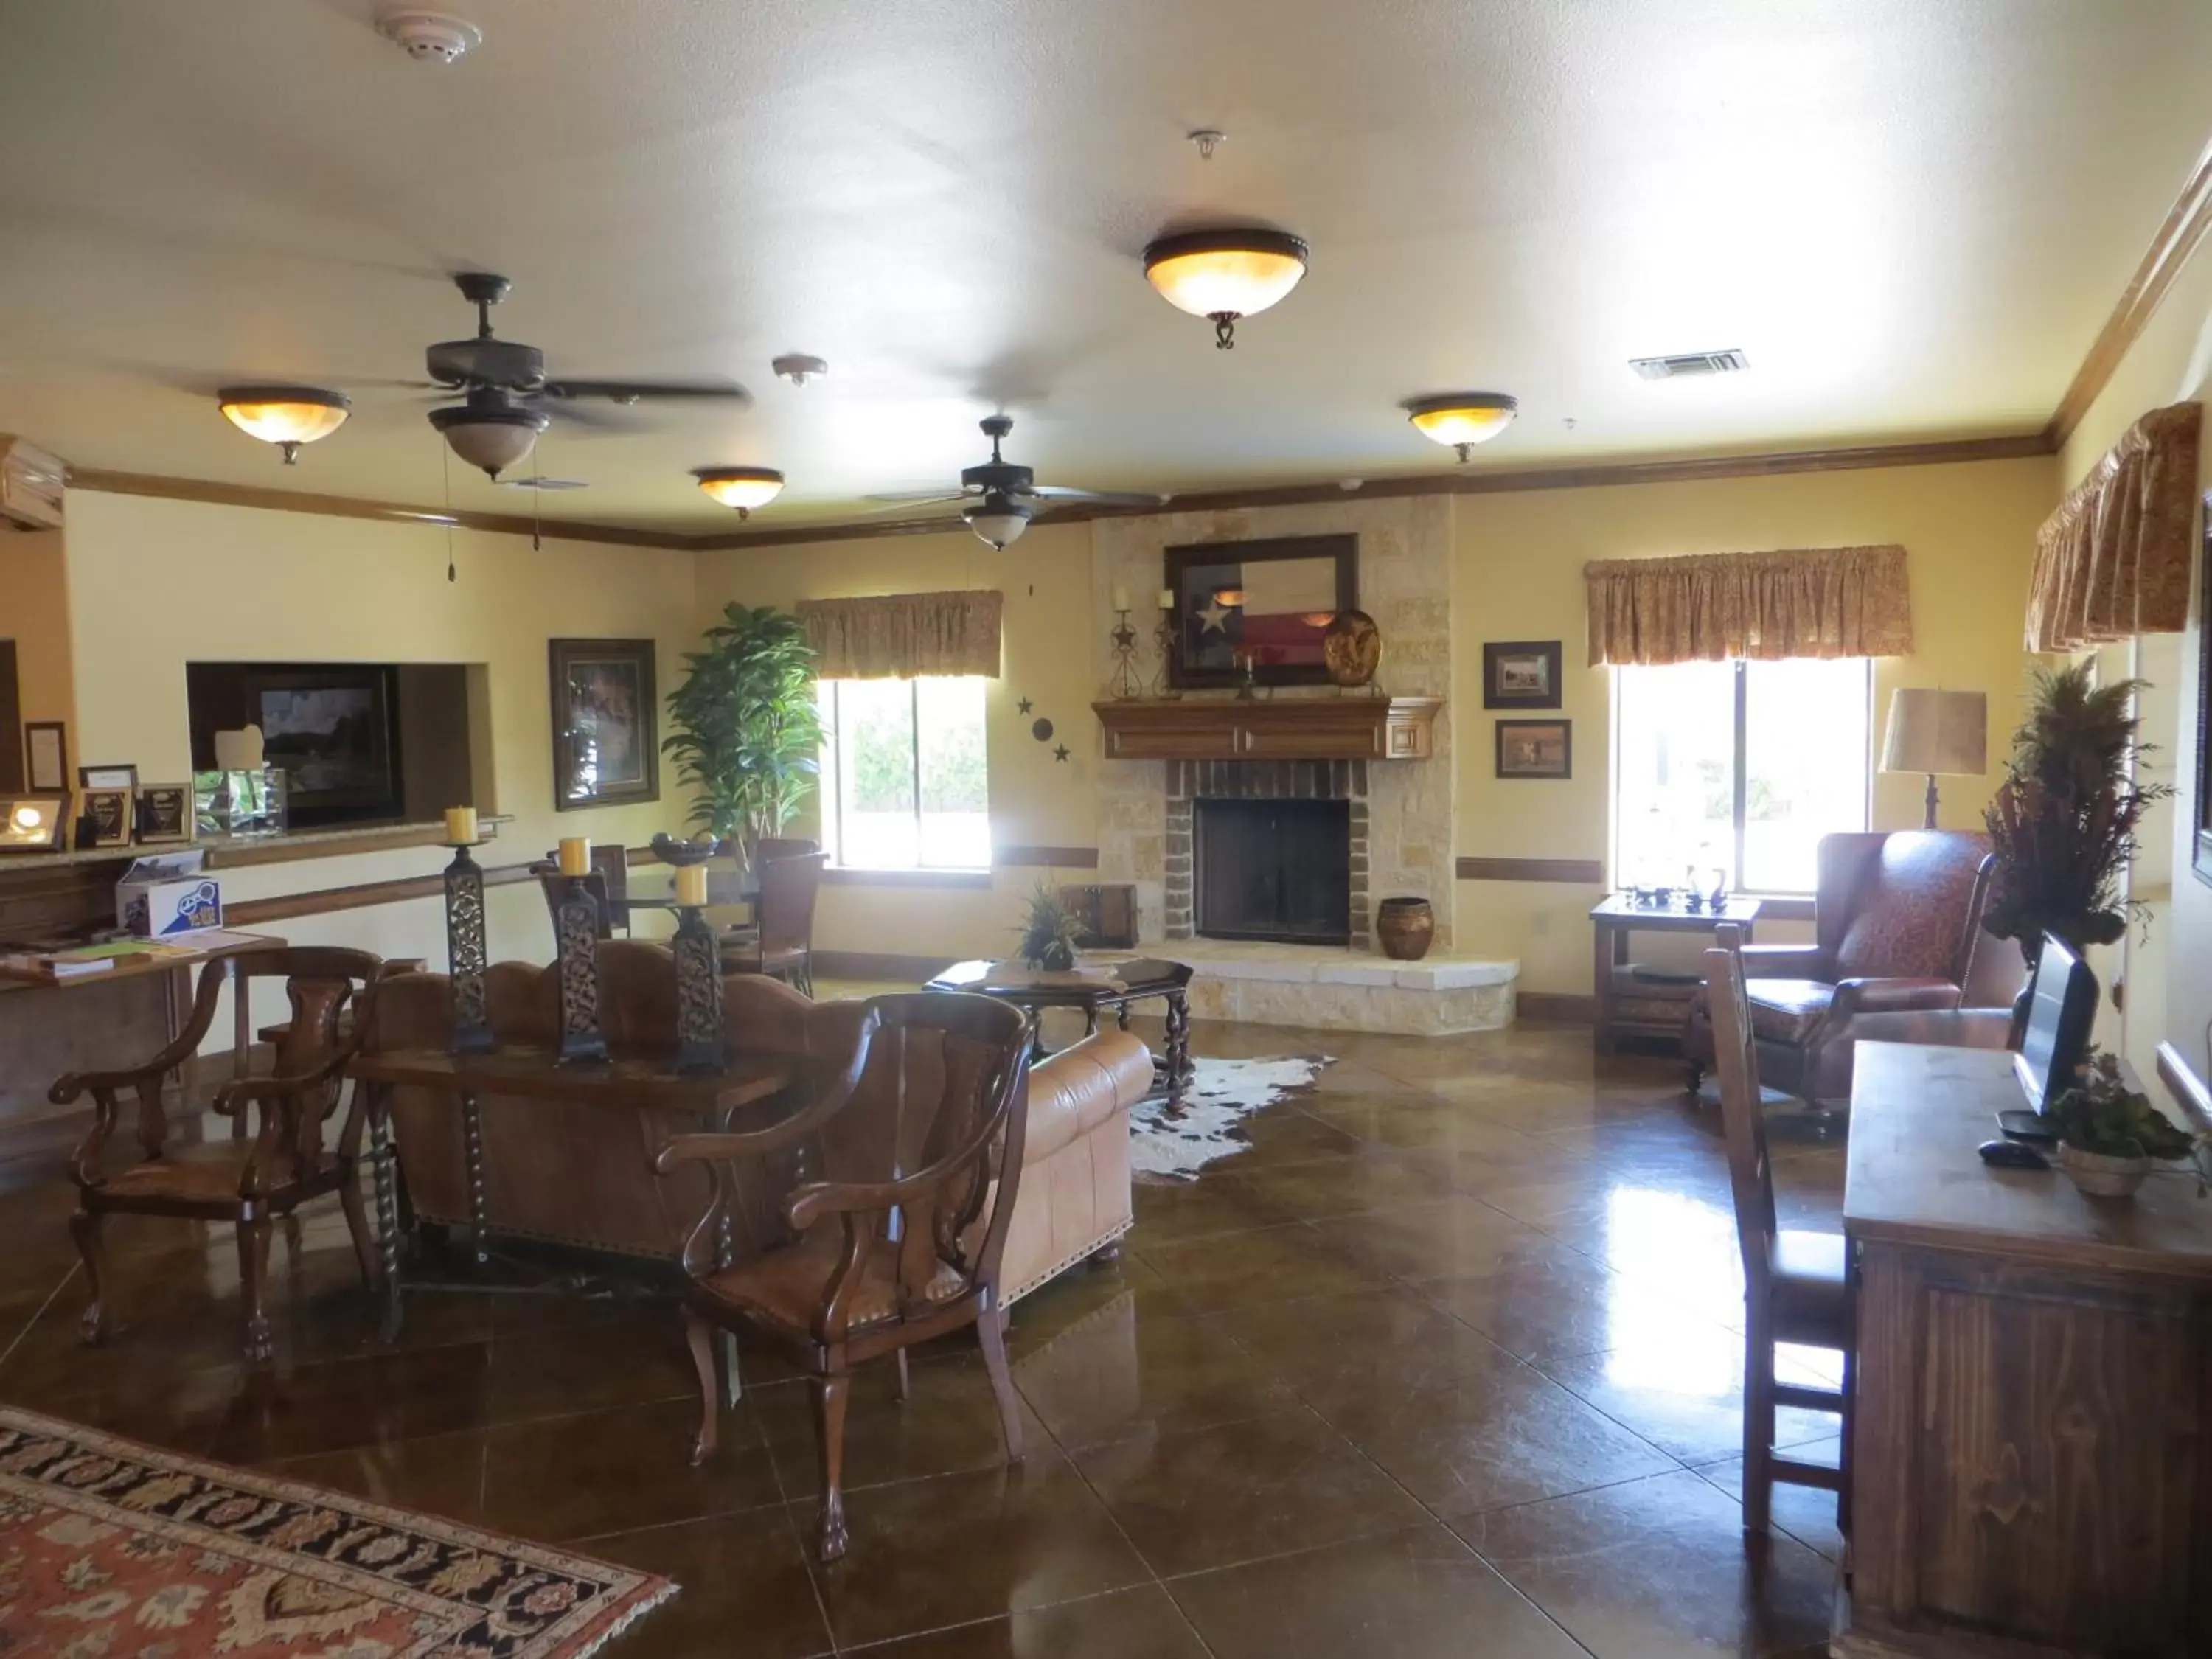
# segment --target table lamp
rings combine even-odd
[[[1923,829],[1936,829],[1938,804],[1937,775],[1982,775],[1986,770],[1987,699],[1984,692],[1921,689],[1900,689],[1893,692],[1881,770],[1887,772],[1926,774]]]

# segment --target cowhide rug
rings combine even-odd
[[[1136,1174],[1163,1181],[1189,1181],[1211,1163],[1249,1149],[1251,1144],[1241,1121],[1261,1109],[1310,1088],[1322,1069],[1334,1061],[1330,1056],[1293,1056],[1275,1058],[1235,1060],[1194,1058],[1194,1075],[1179,1106],[1171,1109],[1164,1097],[1156,1096],[1139,1103],[1132,1111],[1132,1162]]]

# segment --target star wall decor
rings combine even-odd
[[[1026,715],[1032,712],[1034,706],[1032,700],[1024,696],[1018,702],[1018,713]]]
[[[1054,751],[1055,762],[1065,763],[1070,761],[1071,750],[1065,744],[1056,745]]]
[[[1226,632],[1225,623],[1231,611],[1217,599],[1209,599],[1208,604],[1194,611],[1202,624],[1201,632],[1213,631]]]

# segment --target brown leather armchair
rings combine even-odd
[[[1806,945],[1745,945],[1725,926],[1720,932],[1741,954],[1761,1084],[1813,1101],[1848,1097],[1851,1048],[1865,1018],[1959,1009],[1969,983],[1995,977],[2009,947],[1983,936],[1980,926],[1992,861],[1985,837],[1954,831],[1838,833],[1823,838],[1819,847],[1814,942]],[[1705,994],[1692,999],[1684,1042],[1693,1091],[1712,1065],[1716,1048]]]

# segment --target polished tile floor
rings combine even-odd
[[[0,1193],[0,1400],[672,1574],[684,1594],[607,1650],[615,1659],[724,1653],[778,1659],[872,1648],[887,1659],[1051,1654],[1057,1659],[1340,1659],[1820,1652],[1839,1553],[1832,1497],[1781,1488],[1773,1533],[1747,1551],[1739,1504],[1740,1270],[1716,1117],[1684,1102],[1672,1061],[1591,1059],[1586,1030],[1529,1028],[1433,1040],[1200,1024],[1200,1053],[1334,1054],[1315,1091],[1251,1120],[1252,1148],[1186,1185],[1140,1187],[1128,1252],[1111,1268],[1079,1268],[1016,1308],[1010,1340],[1029,1432],[1026,1464],[1004,1468],[988,1387],[970,1342],[919,1362],[909,1402],[894,1402],[887,1373],[866,1378],[848,1432],[850,1555],[823,1570],[802,1548],[817,1476],[805,1389],[760,1357],[708,1467],[687,1466],[694,1381],[668,1309],[490,1297],[418,1298],[396,1350],[374,1341],[336,1213],[311,1216],[275,1308],[280,1361],[258,1376],[235,1364],[236,1274],[230,1238],[166,1222],[114,1222],[116,1332],[100,1351],[75,1341],[82,1291],[64,1228],[70,1190],[52,1171]],[[1841,1148],[1804,1127],[1777,1146],[1784,1224],[1835,1225]],[[1784,1438],[1833,1457],[1833,1419],[1785,1413]],[[1835,1355],[1792,1353],[1790,1370],[1833,1380]]]

